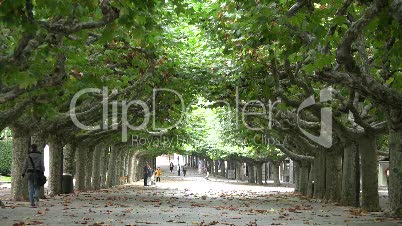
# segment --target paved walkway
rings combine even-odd
[[[212,178],[208,180],[194,171],[190,171],[185,178],[177,176],[177,172],[170,173],[165,170],[162,181],[155,186],[143,187],[141,181],[129,185],[98,191],[59,196],[42,201],[40,208],[34,209],[29,208],[27,202],[16,202],[6,201],[6,209],[0,209],[0,225],[32,225],[36,224],[51,225],[173,225],[302,225],[401,225],[402,220],[382,217],[382,213],[364,213],[357,209],[321,203],[315,200],[308,200],[292,194],[293,189],[288,187],[272,187],[251,185]]]

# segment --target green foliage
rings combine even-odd
[[[12,143],[13,142],[9,141],[0,140],[0,175],[10,175],[11,171],[12,152],[13,148]]]

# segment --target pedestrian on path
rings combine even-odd
[[[187,168],[186,165],[183,165],[182,169],[183,173],[184,178],[186,175]]]
[[[28,185],[28,190],[30,205],[31,208],[39,207],[40,185],[38,180],[39,176],[43,174],[45,170],[44,163],[42,156],[42,154],[37,150],[37,146],[36,144],[32,144],[30,150],[31,148],[30,152],[26,158],[24,164],[23,163],[22,177],[26,177],[24,176],[27,175]]]
[[[180,175],[181,167],[179,163],[177,167],[178,175],[179,177]]]
[[[148,173],[148,177],[150,181],[149,182],[150,185],[154,185],[156,184],[155,179],[154,170],[151,168],[149,168]]]
[[[148,173],[150,169],[150,167],[148,163],[147,161],[143,169],[144,179],[144,186],[148,186],[147,182],[148,178]]]
[[[160,182],[160,178],[162,174],[162,171],[160,167],[158,167],[155,173],[156,177],[156,182]]]
[[[170,172],[172,172],[174,167],[174,166],[173,162],[170,162]]]

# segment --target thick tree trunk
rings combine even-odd
[[[86,158],[86,167],[85,172],[86,170],[85,179],[85,189],[88,190],[92,190],[92,169],[93,157],[94,147],[90,147],[87,149]]]
[[[256,162],[257,178],[257,184],[262,185],[263,185],[263,181],[262,172],[263,169],[262,168],[263,163],[262,162],[258,162],[257,164]]]
[[[322,151],[315,157],[314,162],[314,188],[314,192],[313,197],[317,199],[321,199],[324,197],[326,185],[326,160],[325,153]]]
[[[298,181],[299,187],[298,191],[299,189],[300,194],[307,196],[308,192],[309,172],[309,165],[311,165],[307,162],[301,162],[299,165],[299,172],[300,170]]]
[[[106,179],[108,170],[109,154],[109,147],[107,147],[102,150],[102,151],[100,163],[100,168],[101,176],[100,180],[101,188],[105,188],[106,186]]]
[[[117,160],[118,154],[118,150],[114,144],[112,147],[111,145],[111,150],[109,160],[108,169],[108,173],[107,178],[106,187],[111,187],[115,185],[116,169]]]
[[[27,132],[20,128],[11,128],[13,135],[13,150],[12,155],[11,178],[11,189],[12,199],[16,201],[24,201],[28,200],[28,190],[27,179],[22,177],[23,165],[28,153],[30,142],[30,136]]]
[[[300,175],[301,171],[300,166],[300,162],[296,161],[294,161],[295,178],[294,179],[295,187],[294,192],[299,192],[300,190]]]
[[[367,211],[379,211],[380,209],[379,203],[378,184],[378,167],[376,147],[376,138],[371,136],[364,136],[359,138],[359,151],[361,155],[361,165],[362,171],[361,169],[362,183],[362,208]]]
[[[214,167],[215,171],[214,169],[214,175],[218,175],[219,173],[219,164],[218,160],[215,160],[214,163]]]
[[[50,138],[49,147],[49,174],[48,187],[49,195],[52,196],[58,195],[62,193],[62,185],[63,163],[63,145],[61,141],[55,137],[51,137],[53,138]]]
[[[225,177],[226,174],[225,169],[225,161],[223,160],[219,160],[220,164],[220,176]]]
[[[342,173],[342,157],[338,151],[339,150],[332,150],[331,152],[326,155],[326,183],[325,200],[327,201],[334,202],[338,202],[340,201],[342,185],[341,177]]]
[[[241,163],[236,161],[235,164],[236,171],[235,169],[236,176],[235,174],[236,180],[241,180]]]
[[[400,111],[391,111],[390,117],[389,143],[390,158],[389,175],[389,200],[391,209],[397,217],[402,217],[402,120]]]
[[[101,175],[100,166],[101,159],[102,153],[104,150],[102,145],[98,145],[94,147],[96,148],[95,149],[93,153],[92,170],[92,186],[91,186],[93,190],[99,190],[101,185],[100,182]]]
[[[133,178],[134,162],[134,158],[135,152],[133,151],[129,151],[128,160],[128,164],[127,177],[128,183],[132,183],[133,182]]]
[[[119,149],[117,153],[117,160],[116,169],[115,180],[114,185],[119,185],[120,181],[119,182],[119,177],[123,176],[124,170],[124,152],[122,149]]]
[[[75,154],[76,160],[76,164],[75,177],[76,181],[75,184],[76,190],[81,191],[85,191],[86,165],[87,161],[86,157],[87,153],[86,152],[87,150],[83,147],[79,145],[80,146],[77,146]]]
[[[315,170],[314,169],[315,165],[314,167],[314,161],[310,163],[309,174],[308,179],[308,183],[307,196],[311,198],[312,196],[313,198],[313,191],[314,193],[313,189],[314,183],[313,184]]]
[[[139,161],[140,157],[139,157],[141,152],[137,151],[136,151],[133,157],[133,167],[131,179],[133,183],[134,182],[139,180],[142,179],[137,176],[139,171],[141,171],[141,168],[139,168]]]
[[[359,165],[356,165],[356,157],[359,158],[357,151],[357,145],[352,142],[345,145],[343,159],[343,167],[342,174],[343,172],[342,181],[342,186],[341,201],[342,205],[351,206],[355,206],[356,200],[359,196],[359,194],[356,194],[356,187],[360,184],[356,184],[357,178],[356,179],[357,172]]]
[[[71,174],[73,177],[74,175],[74,165],[75,147],[71,144],[66,144],[64,148],[63,157],[63,172],[66,174]]]
[[[271,167],[273,175],[274,185],[276,186],[280,186],[279,170],[280,162],[275,161],[271,161],[272,167]]]
[[[208,171],[211,175],[213,171],[213,161],[211,159],[207,159],[207,163]]]
[[[123,175],[128,177],[128,174],[130,162],[131,161],[130,158],[132,152],[128,150],[126,150],[125,153],[125,159],[124,157],[125,164],[124,173]]]
[[[44,162],[44,149],[46,145],[46,141],[45,140],[42,136],[41,134],[35,134],[31,136],[31,144],[37,144],[38,150],[41,154],[42,152],[42,159]],[[40,191],[40,199],[46,199],[46,197],[44,191],[44,186],[41,186]],[[47,170],[49,169],[44,169]]]
[[[255,173],[254,166],[253,164],[249,164],[248,162],[247,166],[248,168],[248,170],[249,174],[248,172],[249,177],[248,178],[248,182],[253,184],[256,183],[255,177]]]
[[[140,154],[139,153],[138,159],[136,165],[136,179],[138,180],[142,180],[143,178],[143,170],[142,170],[145,164],[146,160],[144,156]],[[174,170],[173,172],[175,172]]]

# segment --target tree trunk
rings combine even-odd
[[[111,145],[111,150],[109,160],[108,169],[108,173],[107,178],[106,187],[111,187],[115,185],[116,165],[117,163],[118,151],[115,145],[113,145],[112,147]]]
[[[81,191],[85,191],[85,181],[86,175],[85,177],[86,171],[86,150],[85,148],[81,146],[77,146],[75,154],[76,160],[76,164],[75,177],[76,181],[75,184],[76,190]]]
[[[45,140],[42,136],[41,134],[35,134],[31,136],[31,144],[37,144],[38,150],[38,151],[42,153],[42,159],[44,162],[44,149],[46,145],[46,141]],[[46,199],[44,191],[44,186],[41,186],[40,191],[40,199]]]
[[[70,175],[74,176],[74,161],[75,147],[71,144],[66,144],[64,148],[63,157],[64,158],[63,163],[63,172],[66,174],[72,174]]]
[[[308,179],[308,183],[307,196],[311,198],[312,196],[313,198],[313,192],[314,182],[313,184],[315,170],[314,169],[314,161],[310,163],[309,174]]]
[[[307,162],[301,162],[299,165],[299,172],[300,170],[298,181],[299,189],[298,189],[301,195],[307,196],[308,192],[308,184],[309,178],[308,180],[309,174],[309,165],[311,165]]]
[[[275,161],[271,161],[272,167],[271,166],[273,174],[274,185],[276,186],[280,186],[279,170],[280,162]]]
[[[87,149],[86,158],[86,167],[85,172],[86,170],[85,179],[85,189],[88,190],[92,190],[92,164],[93,160],[94,146],[93,148],[92,146]]]
[[[296,161],[294,161],[295,179],[294,177],[295,187],[294,192],[299,192],[300,188],[300,175],[301,171],[300,166],[300,162]]]
[[[362,208],[367,211],[379,211],[380,209],[379,203],[378,184],[378,167],[376,147],[376,138],[371,136],[364,136],[359,138],[359,151],[361,155],[361,165],[362,171],[361,169],[362,183]]]
[[[234,162],[236,170],[235,169],[236,176],[235,174],[236,180],[241,180],[241,163],[236,161],[237,162]]]
[[[214,166],[215,170],[214,171],[214,175],[216,175],[216,177],[219,173],[219,166],[218,162],[219,164],[218,160],[215,160],[214,162]]]
[[[338,150],[331,150],[326,156],[326,184],[325,199],[326,201],[335,202],[340,202],[341,192],[342,187],[341,189],[342,180],[341,182],[342,168],[342,157],[338,152]]]
[[[120,181],[119,182],[119,177],[123,175],[124,168],[123,161],[124,155],[124,151],[122,149],[118,149],[117,152],[116,166],[116,170],[114,178],[115,178],[114,185],[119,185]]]
[[[107,147],[102,150],[100,166],[101,178],[100,180],[101,188],[105,188],[106,186],[106,179],[108,170],[109,154],[109,147]]]
[[[356,170],[358,170],[359,165],[356,165],[356,157],[359,158],[357,154],[357,145],[352,142],[345,145],[343,157],[342,184],[341,201],[342,205],[349,206],[353,206],[356,204],[356,200],[359,196],[359,194],[356,194],[356,187],[359,185],[355,183],[357,182],[356,174]]]
[[[262,162],[258,162],[257,164],[256,162],[257,178],[257,184],[262,185],[263,185],[262,171],[262,167],[263,163]]]
[[[49,176],[48,185],[49,195],[52,196],[58,195],[62,193],[62,185],[63,163],[63,146],[61,140],[58,139],[54,137],[52,137],[51,139],[50,137],[49,148]]]
[[[92,186],[91,186],[93,190],[99,190],[101,185],[100,182],[101,173],[100,169],[100,165],[102,153],[104,150],[102,144],[95,146],[95,149],[93,153],[92,170]]]
[[[248,181],[250,183],[254,184],[256,182],[255,178],[255,174],[254,165],[252,164],[247,164],[249,174]]]
[[[324,198],[325,191],[326,185],[326,160],[325,153],[322,151],[315,157],[314,162],[314,172],[315,170],[314,177],[314,192],[313,197],[317,199],[321,199]]]
[[[402,155],[402,116],[400,111],[391,111],[389,116],[390,120],[389,140],[389,150],[390,154],[389,169],[389,200],[391,209],[397,217],[402,217]]]
[[[128,166],[127,177],[128,183],[132,183],[133,182],[133,178],[134,162],[134,158],[135,152],[133,151],[129,151],[128,162]]]
[[[141,168],[139,168],[139,164],[138,166],[140,153],[139,151],[136,151],[133,157],[133,165],[132,176],[132,180],[131,178],[132,182],[134,182],[140,180],[141,178],[136,175],[138,175],[138,171],[141,171]]]
[[[220,176],[225,177],[226,174],[225,169],[225,161],[223,160],[219,160],[220,164],[220,169],[221,173],[220,171]]]
[[[12,199],[16,201],[24,201],[28,200],[28,186],[27,179],[22,177],[23,165],[28,153],[30,142],[30,137],[27,131],[19,128],[11,128],[13,133],[13,150],[12,155],[11,178],[11,189]]]
[[[126,150],[125,153],[125,159],[124,157],[125,164],[124,173],[123,175],[128,177],[128,174],[130,162],[131,161],[130,156],[132,156],[132,152],[128,150]]]

